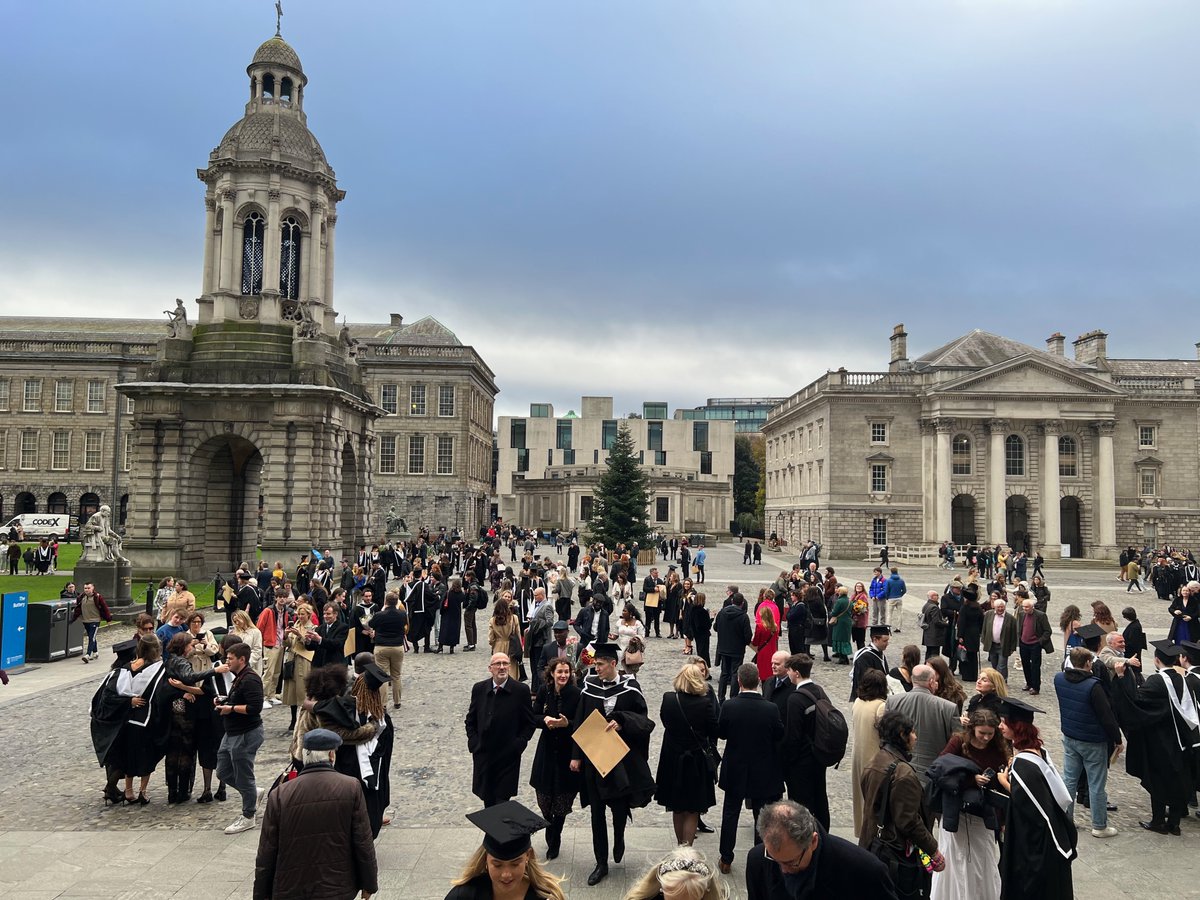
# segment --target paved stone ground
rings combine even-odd
[[[28,669],[0,691],[0,895],[5,898],[248,898],[258,831],[227,838],[221,830],[238,812],[230,803],[167,808],[161,774],[151,782],[149,807],[104,809],[100,799],[101,776],[89,740],[88,704],[104,668],[75,659]],[[397,741],[392,775],[395,821],[378,839],[382,895],[441,899],[480,837],[462,816],[479,805],[470,792],[470,766],[462,724],[470,683],[486,676],[487,652],[408,656],[405,666],[405,704],[397,720]],[[1074,867],[1077,895],[1103,897],[1200,896],[1186,865],[1171,851],[1196,847],[1200,821],[1188,819],[1182,840],[1143,834],[1135,822],[1148,813],[1147,795],[1117,764],[1109,781],[1110,795],[1121,808],[1109,818],[1122,834],[1103,843],[1090,837],[1085,810],[1077,811],[1081,854]],[[669,813],[656,806],[635,812],[626,859],[599,888],[584,883],[592,865],[587,817],[579,813],[569,818],[561,856],[550,869],[567,877],[570,896],[615,899],[673,842]],[[1167,611],[1150,593],[1128,595],[1112,569],[1049,568],[1052,620],[1068,601],[1081,606],[1103,598],[1115,612],[1128,603],[1137,606],[1151,640],[1166,635]],[[791,563],[791,557],[768,553],[761,567],[745,568],[735,547],[711,548],[707,573],[711,599],[721,597],[725,583],[738,583],[749,597]],[[641,679],[654,715],[682,657],[682,642],[651,640]],[[947,574],[931,567],[902,569],[909,586],[901,634],[892,640],[894,648],[918,637],[914,622],[925,591],[945,585]],[[285,765],[287,710],[281,707],[265,713],[267,740],[257,759],[260,784],[268,781]],[[829,772],[829,790],[835,832],[849,837],[851,797],[848,768]],[[814,676],[848,712],[846,668],[818,663]],[[1039,720],[1053,758],[1062,760],[1053,689],[1036,698],[1051,714]],[[745,896],[742,857],[750,842],[749,813],[745,813],[731,886],[735,896]],[[833,561],[843,582],[868,578],[872,564],[860,561]],[[698,846],[715,861],[716,835],[699,837]],[[124,626],[102,631],[105,648],[129,629]],[[1060,657],[1061,647],[1044,665],[1047,684]],[[655,766],[662,733],[655,731],[651,763]],[[534,806],[532,791],[525,786],[520,799]],[[1024,685],[1014,656],[1014,687]],[[719,823],[719,805],[706,818]]]

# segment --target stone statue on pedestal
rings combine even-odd
[[[389,511],[385,518],[385,536],[389,537],[394,533],[408,534],[408,531],[405,519],[397,514],[394,506],[389,509]]]
[[[109,506],[103,505],[92,515],[80,530],[80,535],[83,546],[82,562],[110,562],[127,566],[128,561],[123,555],[123,542],[121,536],[111,528],[111,510]]]
[[[172,310],[163,310],[168,318],[169,337],[174,338],[185,337],[189,326],[186,308],[182,299],[176,298],[176,308]]]

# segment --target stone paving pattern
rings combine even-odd
[[[152,781],[148,807],[104,808],[99,794],[103,779],[90,745],[87,708],[104,667],[71,659],[17,675],[0,696],[0,893],[7,900],[49,900],[53,898],[249,898],[258,830],[231,837],[221,831],[238,814],[234,803],[167,807],[161,768]],[[404,707],[398,716],[392,779],[394,822],[378,838],[381,897],[441,898],[480,838],[462,816],[479,805],[470,792],[470,765],[462,722],[471,683],[486,676],[487,648],[471,654],[409,655],[405,663]],[[1077,895],[1103,897],[1200,896],[1177,851],[1197,846],[1200,820],[1188,818],[1181,839],[1143,834],[1136,821],[1148,816],[1148,797],[1118,762],[1109,780],[1110,797],[1121,808],[1109,818],[1122,834],[1104,842],[1091,838],[1086,810],[1077,810],[1081,854],[1074,866]],[[673,841],[669,812],[655,805],[635,812],[626,858],[598,888],[584,884],[593,864],[587,815],[578,811],[568,821],[561,855],[549,868],[568,877],[567,892],[571,897],[618,898]],[[1068,601],[1085,608],[1093,599],[1104,599],[1115,613],[1129,603],[1137,607],[1150,639],[1166,636],[1167,608],[1151,592],[1127,594],[1112,568],[1049,568],[1052,622]],[[761,567],[741,566],[739,549],[726,544],[709,550],[708,584],[711,608],[720,601],[727,583],[738,583],[749,598],[791,563],[791,556],[767,553]],[[682,658],[682,641],[651,640],[641,678],[654,717]],[[947,574],[932,567],[901,568],[909,587],[901,633],[893,638],[892,650],[919,637],[914,621],[925,591],[945,586]],[[266,785],[286,763],[288,710],[280,706],[265,713],[267,739],[258,757],[259,784]],[[1055,695],[1049,681],[1061,657],[1061,640],[1056,638],[1057,653],[1046,659],[1043,692],[1035,701],[1052,714],[1038,719],[1053,759],[1062,762]],[[834,832],[850,837],[851,793],[848,765],[828,773]],[[847,668],[818,662],[813,676],[849,715]],[[745,896],[743,859],[751,839],[749,812],[744,813],[731,885],[735,897]],[[873,564],[860,561],[832,561],[842,581],[867,580]],[[101,659],[129,627],[104,629]],[[718,835],[701,835],[696,843],[715,863]],[[526,756],[520,800],[535,807],[532,790],[525,783],[534,748]],[[1015,654],[1010,667],[1017,690],[1024,684]],[[651,766],[656,765],[662,729],[655,729]],[[721,795],[706,820],[719,824]]]

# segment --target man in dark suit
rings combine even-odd
[[[718,685],[718,699],[724,701],[727,689],[736,697],[739,689],[734,674],[744,660],[746,647],[750,644],[753,636],[753,629],[747,612],[745,599],[738,593],[732,595],[733,601],[721,609],[715,617],[713,628],[717,635],[716,655],[721,667],[721,672]]]
[[[777,707],[760,694],[758,671],[756,665],[747,663],[736,670],[740,692],[721,706],[718,722],[718,737],[726,741],[718,784],[725,791],[720,838],[720,871],[729,874],[734,856],[739,815],[744,802],[748,800],[756,822],[762,807],[781,798],[783,791],[783,777],[778,754],[761,752],[764,746],[777,744],[784,736],[784,727]],[[760,839],[756,830],[755,843]]]
[[[321,611],[322,623],[315,630],[317,642],[311,664],[313,669],[336,663],[343,663],[345,659],[345,644],[349,631],[349,625],[340,619],[336,605],[331,602]]]
[[[816,898],[835,897],[898,900],[885,864],[869,852],[846,840],[828,833],[805,807],[790,801],[780,801],[764,808],[756,823],[763,840],[748,853],[746,865],[747,900],[792,900],[795,896]],[[784,881],[789,876],[794,880],[800,879],[801,891],[797,895]]]
[[[772,677],[762,683],[762,694],[764,698],[775,704],[779,711],[781,722],[786,722],[787,706],[788,700],[795,687],[788,675],[787,663],[790,655],[787,651],[779,650],[771,657]]]
[[[489,670],[492,676],[473,685],[469,707],[465,719],[468,749],[473,758],[472,792],[488,807],[511,799],[517,794],[521,756],[535,730],[535,723],[529,686],[510,677],[510,660],[507,654],[497,653],[490,658]]]
[[[826,781],[826,766],[814,757],[812,750],[813,716],[806,715],[819,699],[827,699],[827,695],[821,687],[811,680],[812,658],[806,654],[798,654],[789,658],[788,668],[796,673],[796,688],[789,697],[784,740],[784,772],[788,798],[806,807],[827,830],[830,817]]]

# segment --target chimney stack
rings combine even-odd
[[[403,326],[403,315],[396,313],[390,313],[390,325],[396,327]]]
[[[907,351],[907,332],[905,332],[903,322],[894,326],[893,332],[890,338],[890,360],[889,371],[895,371],[907,368],[908,364]]]
[[[1046,348],[1048,353],[1061,357],[1065,357],[1065,337],[1062,333],[1056,332],[1046,339]]]
[[[1090,364],[1103,361],[1107,359],[1106,346],[1107,334],[1101,330],[1097,329],[1084,334],[1077,338],[1073,343],[1075,351],[1075,361],[1084,364]]]

